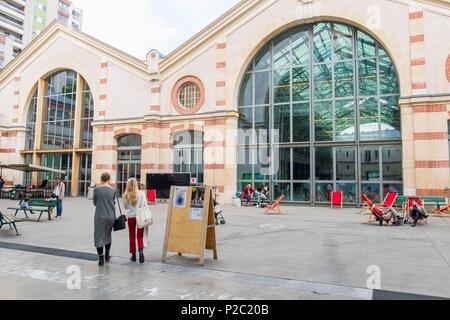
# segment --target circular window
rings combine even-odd
[[[188,76],[181,79],[177,82],[173,89],[172,94],[172,103],[174,107],[179,113],[184,114],[189,114],[197,112],[202,106],[204,102],[204,87],[201,81],[197,78],[192,76]]]
[[[187,109],[191,109],[195,108],[198,103],[200,99],[200,89],[196,84],[192,82],[188,82],[181,87],[179,94],[179,101],[182,107],[186,108]]]

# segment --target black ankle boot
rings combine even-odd
[[[110,263],[111,259],[110,253],[108,252],[106,252],[105,258],[105,262],[108,263]]]
[[[140,250],[139,253],[139,261],[142,265],[145,261],[145,259],[144,255],[143,250]]]
[[[99,255],[99,260],[98,264],[101,268],[102,267],[105,265],[105,258],[102,254],[100,257]]]
[[[136,254],[137,253],[133,253],[131,259],[129,259],[133,262],[136,262],[137,261]]]

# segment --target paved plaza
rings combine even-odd
[[[151,230],[151,245],[146,251],[147,262],[143,265],[129,262],[127,231],[113,233],[112,264],[101,269],[97,266],[93,238],[93,219],[94,209],[90,201],[80,198],[67,198],[64,203],[64,219],[57,221],[38,220],[36,215],[19,225],[21,237],[4,227],[0,232],[0,299],[252,299],[373,299],[372,290],[367,289],[368,269],[372,265],[381,268],[381,289],[387,291],[450,298],[450,218],[432,216],[427,226],[383,227],[362,224],[369,219],[354,208],[342,209],[299,207],[285,207],[286,214],[281,216],[265,216],[262,209],[227,207],[223,208],[227,224],[217,227],[219,261],[212,260],[212,253],[208,252],[205,267],[199,267],[197,258],[192,256],[180,257],[173,253],[165,264],[161,262],[167,210],[167,204],[152,206],[155,223]],[[69,288],[74,270],[80,270],[81,284],[80,288]],[[0,210],[4,213],[11,213],[7,208],[18,203],[1,199]]]

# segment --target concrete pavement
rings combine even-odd
[[[300,299],[370,299],[370,294],[366,288],[368,266],[378,266],[381,270],[381,288],[385,290],[435,296],[450,297],[450,218],[431,218],[429,224],[414,229],[407,226],[393,228],[363,225],[369,217],[359,215],[356,209],[341,209],[298,207],[285,207],[286,216],[264,216],[262,209],[225,207],[223,211],[228,224],[217,227],[219,261],[214,261],[208,251],[205,268],[198,268],[196,257],[177,257],[174,253],[165,265],[160,262],[165,229],[167,205],[157,205],[152,208],[155,224],[151,229],[151,246],[145,251],[149,262],[142,266],[129,263],[127,231],[115,233],[113,243],[113,264],[101,271],[92,261],[11,249],[0,249],[1,268],[0,275],[2,286],[8,288],[8,294],[32,299],[43,297],[40,293],[48,292],[58,298],[129,299]],[[57,221],[36,223],[37,216],[19,225],[22,236],[16,237],[14,232],[0,229],[0,242],[95,254],[93,239],[93,205],[86,199],[69,199],[65,200],[64,219]],[[82,276],[82,290],[69,290],[64,286],[68,276],[65,272],[69,265],[79,265]],[[17,203],[0,199],[0,211],[7,212],[6,208]]]

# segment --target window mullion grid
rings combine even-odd
[[[313,27],[308,28],[309,39],[309,43],[310,51],[309,49],[310,59],[309,67],[310,73],[310,157],[311,165],[315,163],[315,106],[315,78],[314,69],[315,65],[314,54],[314,36]],[[312,204],[315,204],[316,194],[316,170],[315,165],[310,166],[311,183],[310,181],[311,186],[310,199]]]
[[[354,67],[354,73],[355,111],[355,123],[354,121],[355,129],[356,155],[356,160],[357,162],[355,167],[357,171],[356,173],[357,185],[357,194],[359,194],[359,191],[362,191],[361,171],[362,165],[361,167],[360,146],[360,110],[359,87],[359,66],[358,43],[358,33],[356,28],[352,26],[353,34],[353,51],[354,57],[353,61]],[[360,197],[357,197],[358,199],[357,203],[360,203]]]

